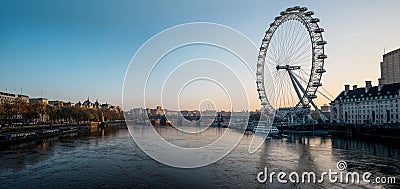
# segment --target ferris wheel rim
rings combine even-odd
[[[321,86],[321,82],[322,74],[325,72],[324,67],[324,59],[328,57],[324,54],[324,46],[326,43],[323,38],[322,34],[324,31],[324,29],[319,27],[318,23],[319,19],[313,17],[313,12],[308,10],[304,7],[300,8],[298,6],[286,9],[286,11],[282,11],[280,16],[275,17],[275,19],[270,25],[263,38],[259,52],[257,64],[257,89],[261,102],[262,108],[271,108],[272,106],[268,101],[266,95],[264,79],[264,73],[266,58],[266,54],[272,38],[277,29],[283,24],[291,20],[297,21],[304,25],[306,28],[310,38],[312,55],[311,64],[311,68],[309,77],[307,83],[306,89],[301,98],[294,108],[298,108],[305,105],[309,107],[309,103],[313,101],[309,98],[316,96],[317,89]]]

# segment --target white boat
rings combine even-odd
[[[278,127],[272,126],[267,126],[267,124],[263,122],[254,122],[254,127],[253,132],[258,133],[267,134],[271,136],[272,135],[277,135],[279,132],[280,131],[276,128]]]

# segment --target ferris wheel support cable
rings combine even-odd
[[[319,111],[319,109],[316,105],[308,95],[305,90],[301,84],[293,74],[292,71],[288,70],[289,74],[294,80],[299,87],[303,93],[304,95],[312,105],[316,111]]]
[[[334,101],[332,99],[322,92],[318,90],[316,91],[328,100],[330,101]],[[328,93],[328,96],[329,94],[328,90],[327,92],[325,88],[321,86],[322,87],[318,87],[320,88],[326,92]],[[305,78],[299,77],[302,81],[307,82],[303,79]],[[302,71],[304,72],[303,69]],[[295,72],[294,74],[296,75]]]
[[[315,111],[316,111],[320,114],[322,114],[320,110],[317,105],[316,105],[312,99],[307,96],[306,96],[313,107],[314,107]],[[292,75],[294,80],[295,80],[298,85],[300,84],[296,77],[294,75],[290,70],[289,73],[290,74]],[[303,93],[305,92],[303,87],[300,85],[300,89],[304,92]],[[321,117],[323,116],[321,115],[320,115]],[[324,117],[323,119],[325,119]]]
[[[293,78],[293,77],[290,72],[290,71],[288,72],[293,85],[295,89],[297,95],[299,99],[303,106],[306,104],[302,101],[302,95],[301,95],[299,90],[294,79]]]

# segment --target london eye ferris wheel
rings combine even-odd
[[[322,36],[324,29],[319,27],[320,20],[314,17],[314,12],[309,10],[305,7],[294,6],[283,11],[276,17],[266,32],[260,47],[258,56],[256,77],[257,89],[262,108],[275,108],[273,109],[286,108],[293,110],[314,107],[317,111],[318,109],[313,100],[317,97],[316,93],[319,87],[322,86],[321,81],[322,74],[326,72],[324,68],[324,60],[328,57],[324,52],[324,47],[327,43]]]

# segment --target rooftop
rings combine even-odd
[[[378,86],[371,87],[368,91],[369,92],[365,93],[365,87],[360,87],[358,88],[353,90],[349,90],[347,95],[345,95],[345,91],[343,91],[336,97],[334,101],[342,99],[364,98],[367,97],[376,97],[394,95],[398,95],[399,93],[400,87],[400,83],[393,83],[395,84],[391,84],[383,85],[382,89],[379,92],[378,90]]]
[[[387,53],[383,55],[384,57],[388,55],[392,55],[398,53],[400,53],[400,48],[398,49],[396,49]]]

